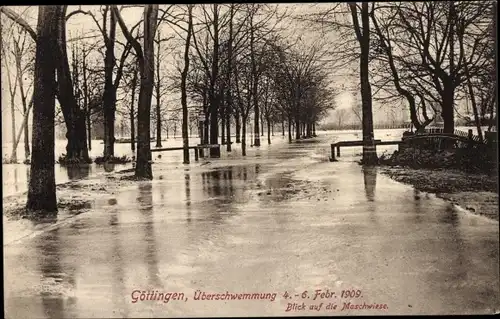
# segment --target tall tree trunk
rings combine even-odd
[[[209,144],[210,132],[210,114],[208,109],[207,112],[205,114],[205,118],[204,125],[203,130],[204,128],[204,143],[202,144]]]
[[[483,136],[481,126],[481,121],[479,116],[478,109],[476,102],[474,91],[470,77],[468,67],[466,62],[464,65],[466,77],[467,84],[472,105],[473,112],[476,126],[477,132],[481,140],[483,140]]]
[[[356,35],[361,48],[360,63],[360,79],[361,85],[362,107],[363,147],[363,164],[372,165],[378,162],[376,151],[376,147],[374,143],[372,104],[372,97],[371,86],[369,80],[369,62],[370,40],[369,11],[367,2],[363,2],[361,11],[362,21],[362,29],[360,26],[358,20],[356,3],[349,3],[355,28]]]
[[[88,163],[90,162],[87,146],[87,140],[85,124],[85,118],[83,113],[79,108],[73,92],[73,88],[69,66],[66,44],[66,14],[67,6],[62,6],[62,13],[58,16],[57,41],[56,45],[57,59],[57,94],[66,124],[67,132],[66,136],[68,140],[66,149],[67,153],[66,155],[68,159],[74,159]],[[54,48],[51,49],[53,53]]]
[[[208,131],[209,126],[208,125],[209,119],[208,92],[207,86],[207,82],[205,80],[205,85],[203,91],[203,113],[205,117],[205,118],[202,124],[202,139],[201,144],[208,144],[209,130]]]
[[[210,84],[210,144],[218,144],[218,122],[219,102],[215,86],[219,71],[219,13],[218,4],[213,4],[213,29],[214,27],[213,36],[214,41],[213,46],[213,55],[211,75]],[[209,155],[216,158],[220,157],[220,149],[216,148],[210,148]]]
[[[241,143],[241,129],[240,114],[238,110],[236,110],[234,117],[235,118],[236,138],[236,143]]]
[[[282,136],[285,136],[285,121],[283,117],[281,125],[282,127]]]
[[[242,152],[242,156],[246,156],[246,133],[247,119],[248,121],[247,117],[243,116],[242,117],[242,135],[241,140]]]
[[[259,125],[260,113],[258,99],[258,77],[257,73],[255,57],[254,48],[254,30],[253,25],[251,25],[250,40],[251,59],[252,73],[252,92],[254,112],[254,145],[258,147],[260,146],[260,130]],[[253,23],[253,18],[249,20]]]
[[[13,147],[10,160],[11,163],[16,163],[17,161],[17,154],[16,133],[16,118],[15,111],[16,113],[15,106],[15,87],[14,90],[14,94],[11,93],[10,97],[10,101],[11,109],[10,107],[11,115],[11,119],[12,137],[12,141]],[[9,82],[11,81],[9,77]]]
[[[226,152],[232,152],[231,129],[231,115],[233,111],[233,104],[231,88],[231,82],[233,71],[232,67],[233,61],[233,28],[234,8],[234,4],[230,5],[229,29],[228,52],[228,69],[226,81],[227,82],[226,95],[226,106],[225,110],[226,134],[227,134],[226,141]]]
[[[445,81],[443,87],[442,111],[441,113],[443,121],[443,133],[453,133],[454,131],[454,88],[452,83],[449,83],[452,81]]]
[[[261,128],[260,132],[260,136],[264,136],[264,122],[263,118],[264,118],[263,112],[261,112],[260,119],[260,125],[261,123],[260,128]]]
[[[130,126],[131,150],[135,152],[135,146],[136,142],[135,140],[136,136],[135,129],[135,93],[137,84],[138,76],[138,71],[137,66],[134,70],[131,86],[131,101],[129,117],[130,117]]]
[[[231,144],[232,143],[231,138],[231,125],[230,121],[231,117],[229,113],[226,109],[226,150],[227,152],[231,152],[232,151]]]
[[[270,134],[271,129],[271,125],[269,116],[266,116],[267,126],[267,136],[268,144],[271,144],[271,132]]]
[[[442,107],[443,129],[444,133],[454,133],[454,105],[455,85],[452,80],[455,72],[455,67],[454,60],[455,56],[454,49],[454,24],[450,22],[449,31],[449,68],[450,66],[449,74],[443,81],[443,100]],[[450,7],[449,12],[449,17],[450,21],[455,21],[455,7],[453,1],[450,1],[449,4]]]
[[[152,158],[151,153],[150,119],[151,105],[154,81],[154,37],[156,29],[158,12],[158,4],[153,5],[146,5],[144,11],[144,31],[143,58],[139,60],[141,77],[139,98],[138,115],[138,129],[137,162],[135,172],[136,177],[153,179],[151,163]]]
[[[92,150],[91,131],[91,112],[89,104],[89,91],[88,87],[87,68],[87,61],[86,63],[87,56],[87,52],[84,47],[82,54],[82,63],[83,85],[83,101],[84,105],[83,110],[85,114],[85,121],[87,130],[88,150]]]
[[[289,115],[288,118],[288,139],[289,143],[292,143],[292,129],[291,125],[292,125],[291,117]]]
[[[224,94],[225,90],[222,88],[219,94],[221,101],[219,107],[220,107],[221,127],[221,143],[223,146],[226,142],[225,129],[226,125],[225,121],[226,121],[226,114],[225,107],[226,109]]]
[[[162,147],[161,138],[161,130],[162,126],[161,117],[161,87],[160,68],[161,64],[160,63],[160,43],[161,38],[160,36],[160,32],[158,29],[158,37],[159,41],[157,43],[157,48],[156,71],[155,75],[156,79],[156,83],[155,85],[156,91],[156,147]]]
[[[129,32],[122,18],[116,5],[112,6],[113,12],[116,16],[119,24],[125,36],[135,49],[138,60],[141,80],[140,85],[138,109],[138,140],[136,162],[135,173],[135,177],[140,178],[153,179],[151,163],[152,158],[151,153],[151,142],[150,119],[151,105],[154,82],[154,38],[157,26],[157,22],[159,7],[157,4],[144,6],[144,40],[142,49],[138,41]]]
[[[161,113],[160,102],[161,102],[159,97],[157,94],[156,99],[156,109],[155,107],[156,115],[156,147],[162,147],[161,138],[162,140],[161,131],[162,127],[161,118]]]
[[[16,142],[16,127],[15,104],[15,99],[17,87],[17,82],[12,83],[12,77],[10,71],[10,64],[7,62],[5,62],[5,67],[7,75],[8,86],[10,101],[11,124],[12,134],[12,142],[13,146],[11,155],[10,160],[11,163],[17,163],[17,152],[18,142]],[[1,48],[4,56],[6,56],[5,47],[3,44]],[[16,73],[16,79],[18,76]]]
[[[297,140],[299,140],[301,137],[300,132],[301,134],[301,125],[298,119],[297,121],[296,119],[295,123],[296,139]]]
[[[27,100],[26,93],[24,89],[23,72],[21,63],[22,55],[21,48],[19,47],[19,43],[15,40],[15,57],[17,73],[17,79],[20,91],[21,97],[21,101],[23,110],[23,114],[26,114],[27,110]],[[24,143],[25,159],[28,160],[30,156],[29,133],[28,125],[24,125]]]
[[[40,210],[48,212],[57,212],[57,206],[55,176],[55,160],[54,156],[55,146],[54,136],[55,128],[55,99],[56,83],[55,73],[57,56],[53,54],[53,50],[57,45],[57,36],[60,19],[65,17],[64,10],[59,6],[44,5],[39,7],[38,13],[36,55],[35,57],[33,123],[32,136],[33,150],[31,164],[26,208],[31,211]]]
[[[116,17],[114,13],[110,11],[109,35],[107,39],[105,39],[105,48],[106,48],[104,61],[105,79],[103,98],[104,131],[104,150],[103,155],[105,159],[107,159],[114,156],[115,130],[116,95],[116,90],[113,81],[113,75],[116,61],[114,52],[116,33]],[[106,18],[104,23],[107,23]]]
[[[187,96],[186,81],[189,69],[189,51],[191,38],[192,28],[192,5],[188,5],[188,25],[187,36],[185,45],[184,60],[184,68],[181,75],[181,96],[182,112],[183,116],[182,121],[183,152],[183,164],[190,164],[189,153],[189,148],[188,125],[188,115]]]

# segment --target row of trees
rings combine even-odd
[[[55,158],[46,154],[54,154],[54,131],[57,115],[55,102],[57,98],[67,133],[66,159],[71,162],[89,162],[88,150],[91,146],[90,132],[92,119],[101,114],[104,127],[104,159],[114,157],[116,104],[121,100],[127,102],[133,139],[136,135],[134,122],[137,118],[137,151],[135,173],[136,178],[152,179],[151,158],[151,113],[155,114],[157,126],[157,146],[161,146],[161,99],[167,92],[180,93],[181,98],[184,163],[189,163],[188,132],[189,113],[202,114],[205,118],[201,143],[219,144],[219,136],[231,152],[231,123],[236,125],[237,142],[242,142],[243,156],[246,152],[246,129],[249,118],[253,114],[255,146],[260,146],[260,127],[265,118],[268,128],[275,122],[288,123],[289,140],[292,141],[291,126],[295,127],[295,137],[312,136],[315,130],[315,124],[331,105],[332,93],[327,77],[317,59],[322,49],[318,42],[309,47],[300,47],[280,36],[279,25],[286,16],[275,6],[251,4],[164,6],[144,5],[142,19],[131,27],[122,17],[122,10],[128,10],[127,6],[101,6],[98,13],[80,8],[68,13],[68,6],[42,6],[38,8],[38,23],[35,31],[20,14],[7,7],[0,8],[1,12],[30,36],[35,48],[31,170],[27,206],[29,210],[57,211],[54,170]],[[69,42],[66,38],[66,22],[76,15],[90,16],[100,32],[90,38],[102,40],[89,45],[83,38]],[[177,64],[177,71],[170,75],[171,84],[165,84],[158,57],[173,47],[161,45],[170,40],[182,58]],[[161,26],[168,26],[171,34],[161,39]],[[156,109],[152,110],[152,99],[154,90],[156,94]],[[220,156],[212,148],[210,156]]]
[[[357,59],[359,63],[363,116],[363,138],[367,146],[363,151],[365,162],[376,162],[371,141],[373,137],[373,125],[371,119],[373,98],[386,103],[394,103],[402,100],[406,102],[412,124],[417,130],[421,130],[438,118],[442,119],[445,132],[453,133],[456,116],[457,103],[466,97],[471,101],[475,123],[479,134],[482,138],[481,127],[488,121],[490,130],[496,119],[496,58],[495,54],[496,28],[496,1],[447,1],[363,3],[336,4],[323,7],[315,13],[302,15],[299,19],[336,35],[339,40],[335,49],[330,54],[350,65]],[[373,93],[371,87],[376,88]],[[359,54],[353,55],[353,51]]]

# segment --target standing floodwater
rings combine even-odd
[[[42,231],[5,246],[6,315],[11,318],[30,317],[51,318],[199,316],[209,313],[217,316],[367,314],[375,310],[349,308],[364,303],[386,305],[388,309],[376,310],[386,314],[492,313],[499,307],[498,274],[498,222],[467,213],[450,203],[398,183],[379,173],[377,168],[362,168],[348,152],[336,164],[327,161],[329,136],[325,135],[317,139],[292,145],[279,143],[251,159],[224,159],[176,169],[166,163],[154,164],[155,180],[125,184],[121,191],[96,199],[89,211],[55,225],[45,219]],[[362,291],[362,298],[315,298],[317,289],[334,291],[340,296],[342,290]],[[158,299],[161,293],[183,293],[187,301]],[[275,300],[252,298],[255,293],[277,293]],[[319,310],[300,310],[303,304],[323,304]],[[194,297],[197,290],[209,296],[210,300]],[[336,310],[325,309],[332,302],[339,304]],[[291,301],[282,298],[285,291],[294,297]],[[5,227],[5,239],[13,234]],[[309,298],[302,300],[304,290]]]
[[[305,3],[256,3],[0,6],[2,114],[2,179],[5,318],[105,318],[309,316],[447,314],[490,314],[500,312],[498,160],[496,50],[496,0],[460,1]]]

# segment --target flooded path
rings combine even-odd
[[[169,317],[400,314],[445,314],[490,313],[499,312],[499,222],[468,213],[430,194],[422,193],[378,173],[376,168],[364,169],[353,161],[353,155],[361,150],[346,151],[337,163],[328,162],[330,136],[321,136],[317,139],[293,144],[280,143],[251,149],[248,158],[242,159],[232,154],[217,160],[203,161],[188,167],[159,160],[153,167],[155,179],[150,182],[141,182],[125,187],[118,193],[96,198],[90,211],[73,217],[70,221],[4,247],[6,318]],[[195,300],[196,290],[208,293],[277,293],[275,300]],[[184,293],[187,300],[154,301],[134,299],[134,290]],[[378,310],[342,309],[346,302],[386,304],[388,309]],[[320,310],[285,311],[293,302],[300,306],[303,302],[308,306],[323,303]],[[337,297],[313,300],[317,289],[336,291]],[[341,290],[361,290],[360,298],[340,298]],[[337,310],[325,309],[329,303],[338,305]],[[291,300],[282,298],[285,291],[292,295]],[[4,229],[4,239],[9,237],[8,229]]]

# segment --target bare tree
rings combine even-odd
[[[369,64],[370,42],[370,29],[369,10],[367,2],[363,2],[361,6],[361,26],[358,17],[358,8],[356,3],[349,3],[355,32],[361,49],[360,64],[360,79],[361,85],[363,129],[363,163],[370,165],[375,164],[378,160],[376,150],[376,146],[374,143],[373,122],[372,105],[372,96],[371,87],[369,79]]]
[[[123,33],[134,49],[138,60],[141,80],[140,84],[138,114],[138,140],[135,173],[135,177],[142,178],[152,179],[150,135],[150,119],[151,103],[154,81],[154,39],[157,26],[158,11],[159,11],[158,5],[145,5],[144,10],[144,39],[143,46],[133,37],[122,18],[117,6],[112,6],[112,9],[117,18],[119,24]]]
[[[188,5],[188,25],[187,32],[184,55],[184,66],[181,77],[181,93],[182,115],[183,113],[182,122],[183,150],[183,164],[189,164],[189,147],[188,124],[188,117],[187,94],[186,83],[187,75],[189,71],[189,53],[192,30],[193,30],[193,22],[192,5]]]
[[[57,211],[57,201],[56,197],[54,145],[55,94],[56,90],[55,74],[58,56],[53,54],[53,49],[57,44],[57,37],[60,18],[64,18],[64,10],[59,6],[52,6],[48,5],[39,7],[36,37],[36,48],[34,82],[34,94],[32,144],[33,148],[27,199],[27,209],[32,211],[39,210],[52,212]]]

